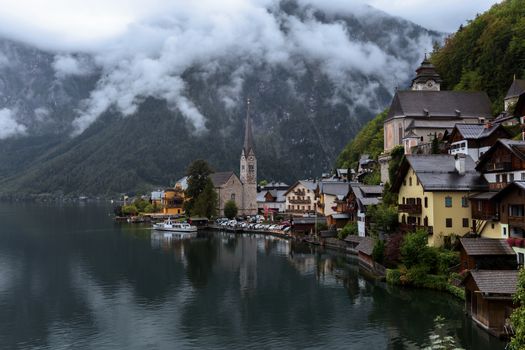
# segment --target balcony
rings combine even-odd
[[[295,194],[293,195],[300,196],[305,196],[306,194],[305,190],[296,190],[292,192]]]
[[[498,191],[506,187],[508,183],[506,182],[498,182],[494,183],[489,183],[489,190],[492,191]]]
[[[508,224],[512,226],[517,226],[523,228],[525,227],[525,217],[523,216],[509,216],[508,219]]]
[[[310,199],[289,199],[289,203],[292,204],[311,204],[311,203]]]
[[[494,212],[488,212],[476,211],[472,211],[472,219],[478,220],[489,221],[499,221],[499,214]]]
[[[512,247],[521,247],[525,248],[525,239],[521,238],[513,237],[511,237],[507,239],[508,244]]]
[[[506,162],[502,162],[488,163],[485,168],[485,169],[487,172],[496,171],[508,171],[512,170],[512,162],[510,161],[504,161]]]
[[[409,232],[413,232],[417,230],[424,230],[430,235],[434,234],[433,233],[433,227],[431,226],[422,226],[414,224],[401,224],[403,223],[399,224],[399,227],[401,231],[406,233]]]
[[[399,204],[398,207],[398,212],[402,212],[410,214],[421,214],[422,212],[422,205],[420,204]]]

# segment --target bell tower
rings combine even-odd
[[[248,98],[247,103],[247,112],[245,126],[244,144],[241,152],[240,163],[240,179],[243,184],[243,206],[242,210],[245,215],[255,215],[257,212],[257,161],[254,150],[253,143],[252,123],[250,113],[250,101]]]
[[[440,85],[442,80],[436,70],[434,65],[428,60],[426,52],[424,58],[421,64],[416,71],[416,77],[412,81],[411,90],[436,91],[440,91]]]

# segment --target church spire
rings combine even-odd
[[[243,150],[245,155],[248,155],[250,151],[254,152],[253,149],[253,142],[252,125],[250,113],[250,100],[248,97],[247,102],[247,111],[245,127],[245,133]]]

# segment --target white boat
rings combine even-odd
[[[181,233],[185,233],[190,234],[197,233],[197,227],[184,222],[176,222],[169,219],[161,223],[155,223],[152,228],[155,230],[166,231]]]

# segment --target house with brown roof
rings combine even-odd
[[[475,238],[464,238],[460,238],[460,269],[463,270],[479,269],[496,270],[515,270],[517,266],[516,258],[516,254],[505,239]]]
[[[490,333],[498,337],[504,337],[507,335],[505,329],[506,320],[508,320],[514,308],[513,298],[517,288],[518,270],[470,270],[462,282],[462,284],[465,288],[465,308],[468,315],[481,327]]]

